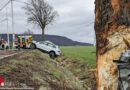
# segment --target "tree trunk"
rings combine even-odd
[[[45,32],[44,34],[45,30],[45,25],[43,25],[42,28],[42,39],[44,42],[45,38]]]
[[[113,60],[118,60],[122,51],[126,49],[128,49],[128,44],[130,44],[130,1],[128,0],[96,0],[95,5],[96,3],[95,12],[96,17],[95,20],[95,28],[97,45],[97,53],[96,51],[97,57],[97,67],[96,74],[97,86],[98,90],[118,90],[119,85],[118,82],[118,78],[117,67],[115,63],[113,63]]]

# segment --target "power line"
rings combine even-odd
[[[7,20],[7,18],[6,18],[2,20],[0,22],[1,23]]]
[[[16,0],[13,0],[13,1],[25,4],[30,5],[29,3]]]
[[[4,3],[5,0],[1,0],[0,3],[0,4]]]
[[[10,0],[0,9],[1,12],[10,2]]]

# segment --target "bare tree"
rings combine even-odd
[[[54,21],[55,17],[58,15],[56,11],[54,10],[52,6],[51,6],[44,0],[31,0],[30,4],[28,4],[25,8],[27,11],[27,15],[29,16],[28,21],[37,25],[42,29],[42,40],[44,40],[44,35],[45,27]]]
[[[31,30],[28,29],[27,31],[23,32],[23,34],[31,35],[34,34]]]

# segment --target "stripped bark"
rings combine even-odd
[[[98,90],[118,90],[119,85],[118,82],[117,66],[113,62],[113,60],[118,60],[122,51],[128,49],[130,49],[130,11],[130,1],[128,0],[96,0],[96,4],[95,15],[96,15],[95,22],[95,28],[97,45],[97,53],[96,51],[97,57],[97,70],[96,75]]]

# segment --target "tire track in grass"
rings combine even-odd
[[[14,54],[4,55],[0,55],[0,60],[4,59],[5,58],[6,58],[17,55],[24,52],[24,49],[23,51],[12,53]]]

